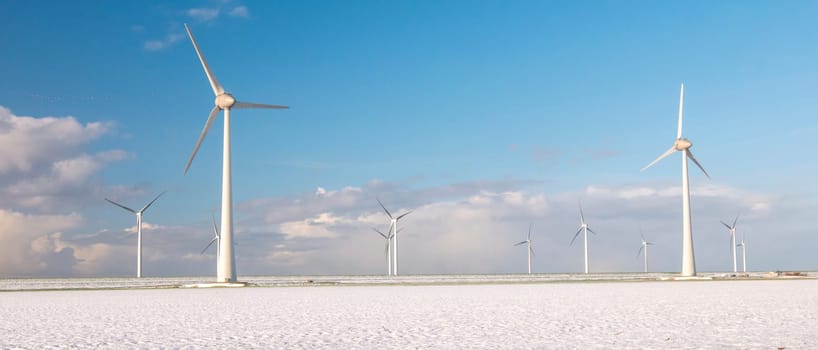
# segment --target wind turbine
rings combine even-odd
[[[587,274],[589,273],[589,268],[588,245],[588,238],[587,233],[590,232],[596,234],[587,224],[584,219],[584,215],[582,209],[581,202],[579,206],[581,217],[581,225],[579,229],[573,238],[570,245],[574,244],[573,243],[580,233],[584,233],[584,273]]]
[[[729,225],[723,221],[720,222],[729,230],[730,238],[730,244],[732,253],[733,265],[733,273],[737,272],[736,248],[736,226],[739,216],[737,215],[732,225]]]
[[[690,202],[689,180],[688,169],[688,158],[696,164],[709,179],[710,176],[696,159],[690,149],[693,144],[687,139],[682,137],[683,104],[684,94],[684,84],[681,85],[678,119],[677,137],[672,147],[648,165],[640,170],[644,171],[671,154],[678,151],[682,151],[682,172],[683,222],[683,240],[682,267],[681,276],[695,276],[696,272],[693,241]]]
[[[230,109],[255,108],[280,109],[288,109],[286,106],[240,102],[235,99],[233,95],[225,91],[211,71],[188,25],[186,23],[185,28],[191,40],[195,50],[215,95],[215,105],[212,109],[185,168],[185,175],[210,127],[220,110],[224,110],[223,149],[222,200],[221,217],[221,235],[219,240],[220,252],[218,260],[217,282],[236,282],[235,258],[233,252],[232,190],[231,171],[230,130]]]
[[[393,234],[392,237],[392,269],[393,275],[398,275],[398,243],[397,245],[398,237],[398,233],[397,224],[399,220],[412,212],[413,211],[409,211],[394,218],[391,213],[387,210],[380,200],[376,198],[378,202],[390,219],[390,229]]]
[[[145,211],[161,196],[166,192],[164,191],[159,194],[151,201],[139,210],[137,211],[121,204],[115,202],[107,198],[105,198],[106,201],[136,215],[137,221],[137,278],[142,278],[142,216]]]
[[[642,243],[640,248],[637,254],[637,258],[644,250],[644,272],[647,273],[648,271],[648,246],[650,245],[654,245],[654,243],[650,242],[647,241],[644,236],[641,232],[641,230],[640,229],[641,240],[642,238]]]
[[[743,233],[741,242],[737,244],[737,246],[741,246],[742,250],[743,270],[744,274],[745,273],[747,272],[746,257],[746,247],[745,236]]]
[[[386,241],[385,251],[387,260],[387,264],[388,270],[387,275],[392,275],[392,262],[390,245],[391,241],[394,236],[391,230],[391,224],[387,234],[385,234],[376,228],[373,228],[373,230],[382,236]]]
[[[523,241],[520,242],[514,245],[515,246],[524,245],[522,244],[527,244],[528,256],[528,274],[531,274],[531,261],[533,253],[533,249],[531,245],[532,242],[531,237],[531,223],[529,226],[528,236],[527,240]]]

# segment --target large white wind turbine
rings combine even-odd
[[[210,127],[220,110],[224,110],[223,151],[223,163],[221,225],[221,235],[219,241],[220,250],[217,274],[217,282],[233,282],[237,281],[233,249],[232,192],[230,138],[230,109],[255,108],[286,109],[286,106],[240,102],[235,99],[233,95],[225,91],[211,71],[189,27],[185,23],[185,28],[192,42],[197,55],[201,63],[215,95],[215,105],[211,111],[209,116],[185,168],[185,175]]]
[[[694,156],[691,150],[692,143],[687,139],[682,137],[683,104],[684,96],[684,86],[682,83],[681,87],[678,118],[677,137],[672,147],[648,165],[641,169],[643,171],[647,169],[671,154],[678,151],[682,151],[682,178],[683,218],[683,240],[682,267],[681,276],[695,276],[696,272],[694,252],[690,203],[689,178],[688,171],[688,159],[692,160],[703,172],[709,179],[710,177]]]
[[[590,232],[596,234],[588,225],[585,221],[583,211],[580,203],[579,207],[581,216],[581,225],[579,229],[573,238],[570,245],[572,245],[580,233],[584,233],[584,273],[588,274],[589,272],[588,242],[588,238],[587,233]]]
[[[640,232],[642,243],[640,248],[637,254],[637,257],[644,252],[644,272],[647,273],[648,271],[648,246],[650,245],[654,245],[654,243],[650,242],[647,241],[642,233]]]
[[[393,275],[398,275],[398,231],[397,224],[399,220],[412,212],[413,211],[409,211],[394,218],[391,213],[387,210],[380,200],[376,198],[378,202],[390,219],[390,229],[393,234],[391,235],[392,239],[392,269]]]
[[[376,228],[373,228],[373,230],[382,236],[386,241],[385,251],[387,262],[387,266],[388,270],[387,275],[392,275],[392,267],[391,246],[390,248],[392,237],[393,239],[394,235],[391,230],[391,224],[387,234],[385,234]]]
[[[140,278],[142,277],[142,216],[145,211],[161,196],[165,193],[164,191],[159,194],[151,201],[139,210],[137,211],[121,204],[115,202],[107,198],[104,199],[112,204],[117,206],[136,215],[137,221],[137,277]]]
[[[743,270],[743,272],[747,273],[746,254],[746,244],[744,234],[742,236],[741,242],[737,244],[737,246],[741,246],[742,250]]]
[[[515,246],[524,245],[522,244],[527,244],[528,256],[528,274],[531,274],[531,261],[533,253],[531,234],[531,225],[530,223],[529,228],[527,240],[523,241],[520,242],[514,245]]]
[[[738,215],[737,215],[732,225],[730,225],[722,221],[720,222],[729,230],[730,238],[730,244],[732,253],[733,267],[733,273],[737,272],[736,246],[736,226],[738,218]]]

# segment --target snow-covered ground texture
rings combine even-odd
[[[660,273],[609,273],[589,274],[567,273],[550,273],[546,274],[492,274],[470,275],[412,275],[390,276],[381,275],[327,276],[240,276],[240,280],[251,286],[264,287],[320,285],[396,285],[455,284],[510,283],[537,283],[583,281],[639,281],[664,279],[678,277],[678,274]],[[119,277],[119,278],[24,278],[0,279],[0,291],[88,289],[172,288],[203,283],[214,282],[214,277],[157,277],[135,278]],[[734,273],[699,273],[700,278],[736,278]],[[741,278],[770,278],[773,273],[765,272],[752,272]],[[804,276],[810,278],[818,277],[817,272],[803,272]]]
[[[818,279],[796,280],[656,281],[648,282],[582,282],[511,284],[310,286],[197,289],[133,289],[22,291],[0,292],[0,348],[217,348],[347,349],[416,348],[441,349],[477,348],[526,349],[532,348],[661,349],[818,349]]]
[[[531,274],[439,275],[412,275],[390,276],[383,275],[327,276],[241,276],[240,280],[252,286],[264,287],[314,285],[336,285],[443,284],[498,283],[522,283],[613,280],[653,280],[668,276],[668,274],[653,273],[649,274],[640,273],[566,274]],[[119,278],[24,278],[0,279],[0,291],[21,290],[99,289],[144,288],[170,288],[215,281],[213,277],[158,277],[136,278],[119,277]]]

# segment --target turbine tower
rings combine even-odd
[[[213,218],[213,226],[214,236],[204,249],[201,251],[200,255],[202,254],[215,242],[217,243],[216,247],[217,253],[217,269],[218,271],[219,255],[220,249],[218,241],[220,240],[220,236],[215,220],[215,215]]]
[[[394,235],[391,231],[391,224],[387,234],[385,234],[376,228],[373,228],[373,230],[382,236],[386,241],[385,251],[387,262],[388,271],[387,269],[387,275],[392,275],[392,266],[391,249],[390,244],[391,246],[391,241]]]
[[[584,215],[582,209],[581,202],[579,206],[581,217],[581,225],[579,229],[573,238],[570,245],[572,245],[580,233],[584,233],[584,273],[587,274],[589,273],[589,267],[588,244],[588,238],[587,233],[590,232],[596,234],[588,225],[584,220]]]
[[[747,272],[746,257],[746,244],[744,234],[743,235],[741,242],[737,244],[737,246],[741,246],[742,250],[743,270],[744,274],[745,273]]]
[[[683,230],[682,272],[681,276],[695,276],[696,272],[692,229],[688,167],[688,158],[695,163],[709,179],[710,176],[696,159],[690,149],[693,144],[687,139],[682,137],[683,104],[684,96],[684,87],[683,83],[681,86],[678,119],[677,137],[672,147],[648,165],[640,170],[644,171],[671,154],[678,151],[682,151],[682,168]]]
[[[219,252],[217,275],[217,282],[228,283],[237,281],[235,265],[235,258],[233,252],[233,230],[232,195],[230,137],[230,109],[256,108],[279,109],[288,109],[284,106],[241,102],[237,101],[232,94],[225,91],[211,71],[189,27],[185,23],[185,27],[215,95],[215,105],[211,111],[209,116],[185,168],[185,175],[210,127],[220,110],[224,110],[223,149],[222,200],[221,217],[221,233],[219,241]]]
[[[398,231],[397,224],[399,220],[412,212],[413,211],[409,211],[394,218],[391,213],[387,210],[380,200],[376,198],[378,202],[390,219],[390,229],[392,240],[392,275],[398,275]]]
[[[650,245],[654,245],[654,243],[650,242],[647,241],[642,233],[640,232],[642,243],[640,248],[637,254],[637,257],[644,252],[644,272],[647,273],[648,271],[648,246]]]
[[[529,226],[528,236],[527,240],[523,241],[520,242],[514,245],[515,246],[524,245],[522,244],[527,244],[528,256],[528,274],[532,273],[531,267],[531,263],[533,252],[531,236],[531,223]]]
[[[136,211],[128,207],[121,204],[115,202],[107,198],[104,199],[112,204],[117,206],[136,215],[137,221],[137,278],[142,278],[142,216],[145,211],[161,196],[166,192],[164,191],[158,195],[151,201],[143,207],[140,210]]]
[[[736,246],[737,248],[736,241],[736,227],[737,221],[739,216],[737,215],[732,225],[732,226],[722,221],[720,222],[729,230],[730,238],[730,244],[732,253],[733,267],[733,272],[736,273],[737,271]]]

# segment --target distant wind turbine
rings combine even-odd
[[[588,238],[587,233],[590,232],[596,235],[596,233],[592,230],[590,228],[586,222],[585,223],[581,202],[579,206],[581,217],[581,225],[579,229],[573,238],[570,245],[571,246],[581,232],[584,236],[584,273],[589,274],[589,267],[588,244]]]
[[[106,201],[136,215],[137,221],[137,278],[142,278],[142,216],[145,211],[161,196],[166,192],[164,191],[159,194],[151,201],[139,210],[137,211],[128,207],[113,201],[107,198],[105,198]]]
[[[413,211],[409,211],[394,218],[391,213],[387,210],[380,200],[376,198],[378,202],[390,219],[390,229],[393,234],[392,237],[392,275],[398,275],[398,231],[397,224],[399,220],[412,212]]]
[[[376,228],[372,229],[376,232],[386,240],[385,252],[387,261],[387,265],[388,269],[387,271],[387,275],[392,275],[392,266],[391,249],[390,244],[391,246],[391,241],[394,236],[391,230],[391,224],[387,234],[385,234]]]
[[[641,232],[641,230],[640,229],[640,234],[642,241],[641,247],[640,248],[637,254],[637,257],[644,252],[644,272],[647,273],[648,271],[648,246],[650,245],[654,245],[654,243],[650,242],[647,241],[644,236]]]
[[[729,225],[723,221],[720,222],[729,230],[730,238],[730,244],[732,253],[733,267],[733,273],[737,272],[736,246],[736,226],[739,216],[737,215],[732,225]]]
[[[237,101],[232,94],[225,91],[209,68],[189,27],[185,23],[185,28],[192,42],[197,55],[201,63],[215,95],[215,105],[211,111],[192,153],[185,167],[186,174],[200,146],[220,109],[224,111],[223,148],[222,200],[221,217],[221,235],[219,240],[220,252],[218,260],[217,282],[236,282],[235,258],[233,252],[233,235],[232,196],[230,136],[230,109],[255,108],[280,109],[288,109],[284,106],[242,102]]]
[[[684,88],[683,83],[681,86],[679,107],[678,120],[677,137],[672,147],[648,165],[641,169],[643,171],[649,168],[669,155],[678,151],[682,151],[682,173],[683,223],[683,238],[682,267],[681,276],[695,276],[696,272],[693,240],[690,201],[688,166],[688,159],[692,160],[704,173],[709,179],[710,176],[696,159],[690,149],[693,144],[687,139],[682,137]]]
[[[527,244],[528,258],[528,274],[532,274],[531,266],[531,262],[533,253],[531,234],[531,225],[530,223],[529,228],[527,240],[523,241],[520,242],[514,245],[515,246],[524,245],[522,244]]]
[[[745,236],[743,233],[742,237],[741,242],[737,244],[737,246],[741,246],[742,250],[743,270],[744,274],[745,273],[747,272],[746,255],[746,247]]]

